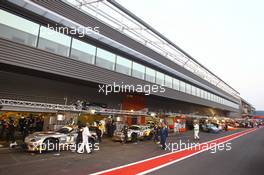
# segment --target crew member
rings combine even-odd
[[[82,143],[79,148],[78,147],[77,153],[84,153],[85,150],[85,148],[88,154],[91,153],[90,145],[88,139],[90,136],[91,138],[91,134],[89,130],[89,126],[90,126],[88,122],[86,125],[86,127],[84,127],[82,134]]]
[[[8,124],[8,141],[11,141],[10,146],[11,149],[12,147],[17,145],[15,138],[15,129],[14,120],[12,119],[11,118]]]
[[[197,121],[194,123],[194,137],[195,141],[197,138],[199,140],[200,139],[199,136],[199,125]]]
[[[127,143],[128,139],[128,129],[127,125],[124,125],[123,129],[123,133],[124,137],[122,141],[124,142],[122,143]]]
[[[154,142],[157,143],[159,142],[159,129],[158,125],[155,125],[154,128]]]
[[[167,126],[163,123],[161,123],[160,136],[160,143],[162,147],[162,148],[164,151],[166,147],[165,143],[166,145],[166,140],[168,136],[168,130]]]

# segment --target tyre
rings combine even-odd
[[[42,145],[42,150],[44,150],[46,152],[58,151],[59,149],[59,140],[57,139],[51,138],[49,138],[45,140],[44,141]]]
[[[133,142],[137,142],[138,138],[137,133],[132,133],[131,136],[131,141]]]
[[[95,146],[96,142],[97,144],[98,142],[99,141],[93,138],[89,138],[89,142],[91,145],[91,150],[94,150]]]
[[[153,134],[151,132],[147,137],[147,138],[145,139],[150,140],[153,138]]]

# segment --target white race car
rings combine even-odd
[[[73,145],[76,143],[76,139],[78,134],[77,131],[78,131],[77,126],[65,126],[63,127],[57,131],[37,132],[34,133],[30,135],[25,138],[25,142],[28,151],[53,151],[57,150],[62,146],[67,146]],[[91,143],[95,143],[97,139],[96,133],[94,131],[90,131],[92,136],[93,137],[89,138]]]
[[[148,126],[136,125],[132,125],[128,128],[127,135],[127,141],[131,141],[133,142],[137,140],[143,140],[148,137],[152,136],[152,134]],[[113,135],[113,136],[112,140],[117,141],[123,141],[125,137],[123,130],[116,130]]]

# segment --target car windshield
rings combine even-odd
[[[211,124],[207,127],[213,128],[217,128],[215,125]]]
[[[129,128],[129,129],[136,130],[140,130],[140,127],[136,126],[132,126],[130,127]]]
[[[142,129],[146,130],[150,128],[147,126],[142,126]]]
[[[57,131],[57,132],[61,133],[66,134],[70,133],[72,130],[73,129],[67,128],[62,128]]]

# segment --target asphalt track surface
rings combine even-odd
[[[31,175],[36,174],[40,175],[44,174],[53,175],[66,175],[75,174],[80,175],[94,173],[132,163],[168,153],[168,151],[163,151],[151,141],[140,142],[137,144],[121,144],[105,139],[101,145],[100,151],[92,153],[91,155],[84,154],[80,155],[69,151],[65,152],[61,152],[60,156],[57,156],[52,153],[44,154],[33,154],[27,153],[21,150],[10,150],[0,149],[0,175],[7,175],[20,174]],[[220,151],[214,154],[210,153],[210,151],[203,152],[192,156],[188,158],[151,172],[148,174],[175,174],[214,175],[237,174],[241,175],[252,174],[263,174],[264,168],[262,164],[264,161],[264,136],[264,127],[255,131],[242,136],[231,141],[232,145],[232,150],[228,151]],[[218,134],[200,133],[201,138],[200,143],[212,140],[236,133],[247,131],[249,130],[240,129],[236,131],[225,132]],[[185,142],[191,140],[192,142],[192,132],[188,132],[178,136],[173,136],[168,139],[168,142],[179,142],[179,140]]]
[[[232,145],[232,149],[229,151],[220,151],[213,154],[208,151],[191,157],[187,159],[150,173],[158,175],[163,174],[168,174],[191,175],[264,175],[264,127],[253,132],[231,141]]]

